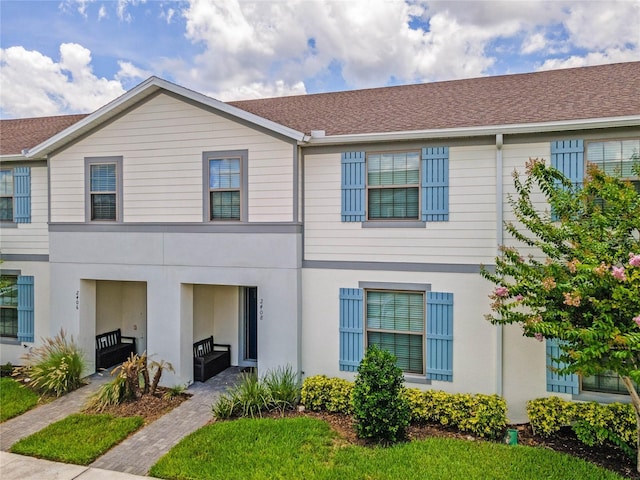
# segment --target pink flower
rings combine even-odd
[[[508,294],[508,288],[503,286],[502,286],[495,288],[495,292],[494,292],[497,297],[506,297]]]
[[[612,272],[611,272],[613,277],[620,281],[625,281],[626,279],[625,271],[624,267],[619,267],[613,266],[612,268]]]
[[[519,294],[514,297],[515,301],[522,301],[524,297],[522,296],[524,295]]]
[[[639,315],[635,317],[634,316],[633,320],[640,328],[640,315]]]
[[[544,338],[544,336],[540,333],[535,333],[534,336],[539,342],[542,342]]]
[[[640,267],[640,254],[636,254],[630,253],[629,255],[630,261],[629,259],[629,264],[634,267]]]

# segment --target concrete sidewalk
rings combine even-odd
[[[82,466],[54,462],[0,451],[0,477],[4,480],[104,480],[124,480],[147,479],[149,478],[130,474]]]
[[[88,467],[58,463],[25,456],[6,453],[14,443],[56,421],[81,410],[89,396],[112,377],[108,375],[94,375],[88,378],[89,384],[65,396],[31,410],[0,425],[0,479],[5,480],[39,479],[122,480],[140,478],[166,453],[185,436],[207,424],[212,418],[211,406],[222,392],[238,380],[241,368],[231,367],[204,383],[195,383],[188,388],[187,393],[192,394],[191,398],[157,420],[146,426],[107,452]]]

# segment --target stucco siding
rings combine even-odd
[[[31,171],[31,223],[21,223],[9,228],[1,227],[0,238],[0,252],[4,254],[45,255],[49,253],[48,234],[48,211],[47,170],[45,166],[32,166]]]
[[[412,383],[408,378],[408,386],[438,389],[455,392],[495,393],[496,360],[495,355],[496,329],[484,319],[486,300],[491,288],[490,284],[476,274],[464,274],[338,270],[304,268],[302,274],[303,303],[302,356],[302,367],[306,376],[321,374],[353,379],[355,374],[339,371],[339,288],[359,288],[359,282],[382,282],[430,284],[432,291],[454,293],[453,334],[453,382],[433,381],[431,385]]]
[[[340,154],[306,155],[305,161],[305,260],[373,261],[433,263],[486,263],[491,261],[495,251],[495,146],[450,148],[450,216],[447,222],[428,222],[425,228],[364,228],[360,222],[346,223],[340,221],[341,199]]]
[[[253,222],[292,221],[293,207],[293,148],[291,144],[223,117],[188,104],[168,95],[159,95],[77,142],[51,158],[52,206],[52,222],[85,222],[85,196],[84,157],[123,156],[123,221],[128,222],[203,222],[203,180],[202,153],[213,151],[248,150],[248,219]]]

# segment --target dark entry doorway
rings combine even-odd
[[[245,287],[245,299],[244,312],[245,316],[244,321],[244,361],[257,362],[257,328],[258,310],[257,287]]]

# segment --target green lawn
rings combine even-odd
[[[23,413],[34,407],[38,402],[38,395],[22,385],[12,378],[6,377],[0,377],[0,423]]]
[[[425,479],[436,480],[505,479],[614,480],[622,477],[578,459],[546,449],[506,445],[481,441],[469,441],[435,438],[397,445],[389,448],[367,448],[345,445],[336,440],[336,435],[324,421],[301,417],[289,419],[243,419],[235,421],[214,423],[195,432],[181,441],[150,470],[150,475],[168,479],[289,479],[293,478],[316,479]]]
[[[10,452],[56,461],[81,465],[87,465],[142,426],[144,420],[140,417],[115,417],[108,415],[96,415],[74,414],[43,429],[15,443],[11,448]]]

